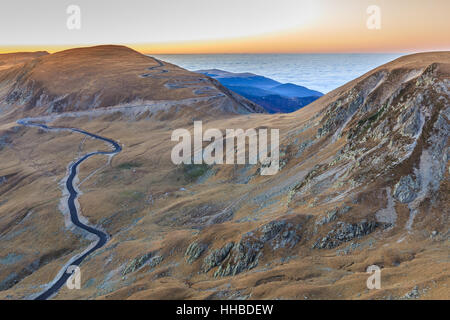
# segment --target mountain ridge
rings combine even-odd
[[[25,113],[36,115],[46,113],[82,110],[101,108],[122,104],[139,103],[149,100],[161,100],[169,98],[175,100],[186,99],[198,97],[216,96],[225,102],[222,112],[263,112],[260,107],[243,98],[235,95],[232,100],[229,92],[225,93],[207,78],[167,63],[154,59],[124,46],[104,45],[92,47],[70,49],[50,54],[40,54],[31,59],[3,71],[0,75],[1,91],[6,93],[1,98],[6,104],[20,106]]]
[[[208,70],[199,70],[194,72],[204,74],[217,80],[229,89],[264,107],[269,113],[287,113],[295,111],[301,108],[315,100],[324,94],[317,91],[308,89],[308,88],[290,83],[283,84],[279,82],[269,78],[251,73],[234,73],[218,69],[210,69]]]

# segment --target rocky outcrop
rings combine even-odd
[[[422,119],[422,114],[421,114],[419,105],[415,105],[417,106],[412,107],[409,113],[402,115],[404,126],[403,125],[402,133],[405,135],[412,137],[416,136],[420,131],[421,129],[423,120]],[[422,99],[422,95],[419,95],[417,99],[415,99],[419,101],[416,103],[421,103]]]
[[[294,226],[294,224],[283,220],[277,220],[264,225],[257,229],[242,236],[238,244],[234,246],[227,258],[219,267],[214,274],[215,277],[224,276],[235,275],[248,270],[255,268],[258,264],[263,252],[264,246],[274,250],[281,248],[292,248],[300,241],[301,237],[297,232],[301,229],[301,225]]]
[[[412,201],[417,197],[417,193],[419,192],[420,188],[420,184],[418,180],[413,178],[411,174],[406,176],[402,177],[399,181],[394,187],[394,197],[399,201],[403,203],[408,203]]]
[[[344,206],[340,208],[335,208],[326,212],[326,214],[315,223],[320,226],[326,224],[327,224],[337,219],[338,216],[343,215],[352,209],[351,208],[350,206]]]
[[[431,189],[426,184],[432,185],[432,190],[437,191],[446,169],[449,127],[448,117],[449,93],[450,83],[447,78],[445,66],[435,63],[424,63],[414,68],[403,67],[400,59],[386,67],[381,67],[355,82],[337,95],[318,113],[321,117],[314,126],[318,129],[314,143],[332,147],[339,138],[344,144],[327,163],[321,163],[310,169],[308,174],[293,188],[289,197],[290,208],[309,200],[311,206],[316,205],[311,200],[330,190],[337,196],[357,192],[361,186],[365,186],[377,180],[393,189],[393,198],[402,203],[420,202]],[[318,225],[326,224],[336,219],[336,215],[332,212],[318,219]],[[394,180],[395,172],[406,172],[400,180]],[[421,158],[430,158],[431,161],[424,161],[421,168],[416,167]]]
[[[214,273],[214,277],[223,276],[235,275],[244,271],[252,269],[258,265],[260,256],[262,255],[262,250],[264,246],[263,242],[253,239],[249,236],[242,238],[233,250],[233,253],[229,263],[225,267],[221,265],[217,271]]]
[[[279,221],[274,221],[267,224],[260,228],[261,233],[260,240],[265,243],[268,242],[270,246],[273,250],[280,248],[292,248],[300,241],[301,237],[297,232],[301,229],[300,225],[295,226],[291,223],[284,220]]]
[[[219,249],[214,250],[205,258],[203,263],[202,270],[205,272],[207,272],[213,268],[220,265],[221,262],[227,257],[234,245],[233,241],[226,244],[226,245]]]
[[[186,261],[190,264],[191,264],[198,259],[205,250],[206,250],[207,246],[206,244],[196,242],[192,242],[188,247],[186,250],[185,255]]]
[[[361,222],[354,224],[347,223],[343,222],[338,222],[335,228],[330,231],[325,237],[319,239],[314,243],[313,248],[318,249],[330,249],[334,248],[338,246],[344,242],[350,241],[356,238],[361,238],[373,232],[380,225],[376,222],[372,221],[369,222],[365,221],[361,221]]]
[[[153,268],[162,262],[163,258],[163,256],[155,255],[155,252],[149,252],[130,261],[122,272],[123,277],[127,274],[132,273],[140,269],[145,265],[147,265],[151,268]]]
[[[401,297],[400,296],[400,300],[405,300],[416,299],[420,298],[421,294],[419,290],[419,287],[416,285],[411,291],[406,293],[406,294]]]

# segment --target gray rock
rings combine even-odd
[[[325,216],[324,216],[319,220],[316,223],[316,224],[321,226],[322,225],[327,224],[335,220],[336,220],[338,213],[338,209],[336,208],[326,212]]]
[[[341,215],[345,214],[351,210],[353,208],[350,206],[345,205],[343,206],[339,209],[339,214]]]
[[[335,220],[336,220],[339,215],[343,215],[350,211],[352,207],[348,206],[345,205],[340,208],[335,208],[326,212],[326,215],[316,222],[317,225],[322,225],[327,224]]]
[[[244,271],[252,269],[258,265],[260,256],[262,255],[262,249],[264,245],[261,241],[255,240],[250,237],[245,237],[233,248],[233,255],[230,259],[229,263],[225,266],[221,265],[218,269],[214,274],[214,277],[223,276],[235,275]]]
[[[326,236],[319,239],[314,243],[313,248],[319,249],[323,249],[325,248],[330,249],[334,248],[338,246],[344,242],[350,241],[356,238],[361,238],[373,232],[379,226],[377,222],[373,221],[368,222],[366,221],[361,221],[361,222],[354,224],[347,223],[343,222],[338,222],[336,228],[330,231]]]
[[[150,259],[150,261],[146,264],[151,268],[153,268],[160,264],[163,260],[164,259],[163,256],[156,256]]]
[[[234,243],[233,242],[229,242],[223,247],[219,249],[217,249],[211,252],[204,260],[202,268],[203,271],[206,272],[219,265],[227,257],[234,245]]]
[[[300,228],[300,224],[296,227],[291,223],[284,220],[276,220],[268,223],[253,231],[242,236],[238,244],[233,247],[225,256],[222,263],[214,274],[214,277],[234,275],[251,269],[257,266],[262,253],[262,250],[266,244],[273,250],[288,247],[292,248],[300,241],[301,237],[296,233]],[[207,267],[216,263],[214,257],[208,258],[208,261],[204,261]],[[227,252],[224,249],[220,257]]]
[[[273,221],[263,226],[259,229],[261,232],[260,241],[264,242],[264,243],[272,239],[281,232],[284,227],[286,226],[286,222],[284,221]]]
[[[294,225],[284,220],[280,220],[276,221],[272,221],[255,231],[261,233],[259,240],[260,241],[265,244],[268,243],[274,251],[278,249],[278,248],[293,247],[300,241],[301,237],[297,233],[301,226],[294,227]]]
[[[163,259],[163,257],[161,256],[154,256],[154,252],[150,252],[148,253],[131,260],[122,272],[123,276],[129,273],[135,272],[146,264],[148,263],[152,268],[159,264]]]
[[[306,140],[299,145],[298,150],[295,156],[297,158],[299,158],[308,147],[313,144],[313,141],[311,140]]]
[[[419,286],[415,286],[411,291],[407,293],[399,299],[405,300],[410,299],[416,299],[420,297],[420,293],[418,287]]]
[[[409,175],[402,177],[399,181],[394,187],[394,192],[393,196],[399,201],[403,203],[408,203],[412,201],[417,197],[417,193],[419,192],[420,188],[419,182],[418,181],[413,179],[412,175]]]
[[[409,136],[413,137],[417,135],[418,134],[421,127],[421,115],[419,107],[415,107],[412,114],[406,122],[404,127],[403,128],[402,133]]]
[[[191,264],[200,257],[202,253],[206,250],[207,246],[208,245],[196,242],[192,242],[188,247],[185,253],[186,261],[190,264]]]

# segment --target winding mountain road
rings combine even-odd
[[[151,57],[158,65],[151,67],[147,68],[147,70],[152,71],[159,68],[163,67],[164,65],[161,61],[153,57]],[[145,78],[147,77],[151,77],[160,74],[167,73],[170,71],[163,69],[158,71],[161,71],[158,73],[149,73],[143,74],[140,76]]]
[[[79,213],[76,206],[76,201],[78,194],[74,185],[74,181],[78,173],[78,168],[81,163],[91,157],[98,154],[105,155],[114,155],[118,153],[122,150],[121,146],[115,141],[77,128],[68,128],[50,127],[44,124],[35,123],[28,119],[17,120],[18,124],[31,127],[37,127],[46,130],[67,130],[85,135],[105,142],[109,144],[113,147],[113,151],[98,151],[87,153],[69,166],[69,171],[65,185],[69,194],[67,202],[69,210],[71,222],[77,227],[93,235],[97,236],[98,240],[90,246],[82,253],[75,256],[62,268],[56,277],[45,290],[37,295],[34,299],[37,300],[44,300],[49,298],[56,294],[61,287],[65,284],[71,275],[67,270],[69,266],[79,266],[83,260],[96,250],[104,246],[108,239],[108,235],[102,231],[81,222]]]

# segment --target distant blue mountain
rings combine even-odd
[[[241,95],[247,95],[263,97],[266,96],[273,95],[274,93],[268,90],[262,89],[257,87],[249,86],[242,86],[228,85],[224,85],[229,89],[238,93]]]
[[[314,90],[311,90],[305,87],[296,85],[291,83],[286,83],[288,84],[282,84],[278,86],[271,88],[270,91],[274,92],[280,95],[290,97],[302,97],[315,96],[319,97],[323,95],[322,93]]]
[[[209,70],[201,70],[195,72],[201,73],[218,80],[222,85],[226,86],[237,86],[256,87],[262,89],[268,89],[276,86],[281,85],[281,83],[266,77],[257,75],[250,73],[233,73],[217,69],[211,69]]]
[[[260,105],[265,108],[268,113],[287,113],[295,111],[303,107],[317,99],[324,94],[320,92],[290,83],[284,84],[269,78],[249,73],[234,73],[216,69],[200,70],[195,72],[204,74],[217,80],[223,85],[229,89]]]

